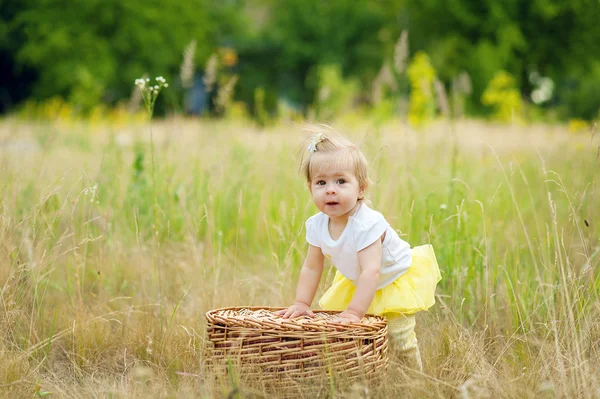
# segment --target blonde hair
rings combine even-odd
[[[302,156],[300,169],[308,182],[310,183],[314,175],[323,170],[333,168],[345,168],[350,167],[359,184],[359,188],[363,191],[369,187],[370,181],[368,171],[368,163],[364,155],[356,144],[343,137],[333,129],[326,125],[307,125],[302,129],[313,134],[309,137],[308,156]],[[306,154],[307,150],[304,148],[302,153]],[[360,201],[365,198],[359,198]],[[328,156],[320,156],[324,154]]]

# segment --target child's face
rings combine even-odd
[[[308,184],[315,204],[319,210],[334,220],[340,219],[344,221],[350,216],[363,192],[359,185],[358,181],[352,172],[348,170],[341,169],[339,170],[328,170],[317,173]]]

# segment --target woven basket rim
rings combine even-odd
[[[292,319],[285,319],[280,316],[273,315],[273,317],[262,315],[264,317],[253,317],[253,315],[241,315],[234,317],[221,314],[230,311],[235,311],[247,310],[253,312],[264,310],[272,313],[279,310],[286,309],[286,307],[252,306],[229,306],[210,310],[206,312],[205,316],[209,324],[213,324],[217,321],[219,325],[223,325],[229,328],[267,328],[271,330],[295,330],[299,332],[305,331],[324,330],[341,332],[358,331],[364,332],[369,331],[373,332],[383,330],[387,325],[386,317],[368,314],[363,318],[361,323],[353,323],[345,324],[332,322],[331,319],[341,312],[337,311],[318,309],[312,310],[315,314],[315,319],[308,316],[302,316]]]

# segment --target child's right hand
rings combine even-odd
[[[308,305],[303,303],[298,302],[286,309],[279,310],[274,314],[279,315],[285,318],[293,318],[301,316],[306,315],[310,317],[314,317],[315,315]]]

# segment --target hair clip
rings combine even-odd
[[[317,144],[318,144],[323,140],[322,135],[323,137],[322,133],[317,133],[319,134],[314,135],[310,144],[307,149],[309,152],[313,153],[317,151]]]

